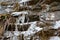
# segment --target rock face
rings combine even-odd
[[[8,39],[13,40],[47,40],[49,37],[49,40],[60,40],[60,38],[57,36],[60,36],[60,0],[30,0],[32,1],[28,0],[20,0],[22,1],[19,0],[19,3],[18,0],[7,0],[3,2],[1,2],[0,9],[0,27],[1,25],[0,30],[0,38],[2,35],[4,40],[4,38],[8,38],[6,40]],[[31,2],[31,3],[29,6],[29,2]],[[39,3],[44,2],[41,4]],[[3,15],[6,14],[8,15]],[[13,12],[10,12],[11,11]]]
[[[4,28],[0,26],[0,37],[4,36],[3,35],[4,29],[3,31]]]

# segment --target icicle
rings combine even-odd
[[[17,26],[16,24],[14,34],[15,36],[19,36],[20,34],[18,30]]]
[[[23,24],[25,20],[25,14],[22,14],[21,18],[20,16],[18,20],[22,22]]]
[[[13,40],[18,40],[18,36],[20,35],[20,31],[19,33],[17,25],[15,25],[15,29],[14,33]]]

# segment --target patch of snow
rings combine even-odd
[[[15,29],[14,34],[15,36],[19,36],[20,35],[20,31],[19,33],[17,25],[15,25]]]
[[[20,22],[23,23],[24,23],[25,19],[25,15],[23,13],[23,15],[19,17],[18,22],[22,21]]]
[[[18,3],[21,3],[30,1],[32,0],[23,0]]]
[[[10,40],[19,40],[17,36],[12,36],[14,37]]]
[[[6,31],[6,33],[4,33],[4,36],[8,38],[8,37],[12,37],[13,35],[10,31]]]
[[[29,28],[28,29],[25,35],[26,36],[30,35],[34,35],[36,33],[42,30],[43,28],[38,27],[36,26],[36,22],[33,22]]]
[[[23,11],[19,12],[14,12],[10,15],[17,16],[23,14],[28,14],[28,12],[26,11]]]
[[[25,5],[23,3],[19,3],[21,8],[22,7]]]
[[[60,40],[60,37],[56,36],[53,36],[52,38],[51,36],[49,40]]]
[[[53,28],[56,29],[58,29],[60,26],[60,19],[58,22],[57,20]]]
[[[0,9],[0,14],[8,13],[5,11],[5,10]]]
[[[27,31],[22,31],[21,34],[25,34],[26,32]]]
[[[14,6],[8,5],[7,8],[11,8],[10,7],[12,8]]]
[[[18,31],[14,31],[14,35],[16,36],[19,36],[20,34],[20,32]]]
[[[46,13],[46,20],[54,20],[55,16],[55,14],[53,13]]]
[[[5,9],[6,12],[12,12],[13,10],[9,8]]]
[[[34,29],[38,32],[44,28],[37,27]]]

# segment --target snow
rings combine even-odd
[[[60,40],[60,37],[56,36],[53,36],[52,38],[51,36],[49,40]]]
[[[24,34],[24,36],[32,36],[36,33],[42,30],[44,28],[41,28],[36,26],[36,20],[35,22],[31,22],[31,24],[27,31],[20,32],[22,33],[20,34]]]
[[[39,27],[37,27],[34,29],[38,31],[36,32],[38,32],[43,29]]]
[[[16,36],[19,36],[20,34],[20,32],[18,31],[14,31],[14,35]]]
[[[23,11],[19,12],[14,12],[10,15],[17,16],[23,14],[28,14],[28,12],[26,11]]]
[[[33,35],[38,32],[42,30],[43,28],[38,27],[36,26],[36,22],[32,22],[34,23],[31,23],[31,25],[28,29],[24,35],[24,36]]]
[[[21,34],[25,34],[26,32],[27,31],[22,31]]]
[[[20,20],[23,24],[25,20],[25,15],[22,15],[22,17],[21,15],[17,21],[20,22]]]
[[[21,3],[30,1],[32,0],[23,0],[18,3]]]
[[[10,7],[12,8],[14,6],[8,5],[7,8],[11,8]]]
[[[4,33],[4,36],[8,38],[8,37],[12,37],[13,35],[10,31],[6,31],[6,33]]]
[[[27,11],[21,11],[21,12],[13,12],[11,15],[13,15],[13,16],[19,16],[17,20],[16,23],[20,23],[21,22],[21,23],[24,23],[25,20],[25,14],[28,14],[28,12]],[[20,17],[19,15],[21,15]],[[22,14],[22,15],[21,14]]]
[[[4,10],[7,12],[9,12],[14,11],[12,9],[8,8]]]
[[[15,23],[15,25],[23,25],[32,24],[34,22],[29,22],[25,23]],[[35,22],[36,22],[36,21],[35,20]]]
[[[55,14],[53,13],[51,13],[51,20],[54,20],[55,16]]]
[[[46,13],[46,20],[54,20],[55,18],[55,14],[53,13]]]
[[[15,25],[15,29],[14,34],[15,36],[19,36],[20,35],[20,31],[19,33],[17,25]]]
[[[15,36],[10,40],[19,40],[17,36]]]
[[[8,13],[4,10],[2,9],[0,9],[0,10],[0,14]]]
[[[60,26],[60,19],[58,22],[57,20],[53,28],[56,29],[58,29]]]

